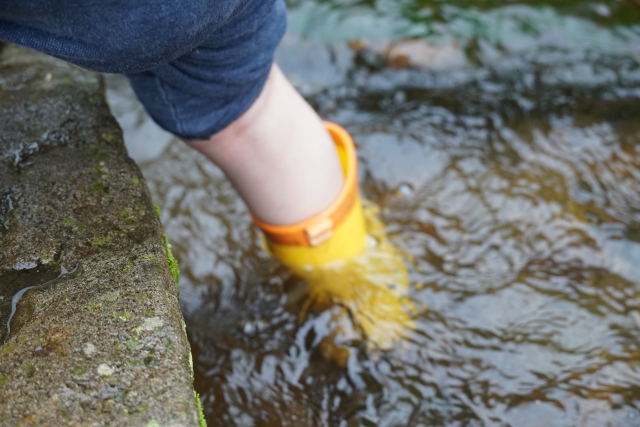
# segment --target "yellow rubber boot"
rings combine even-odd
[[[382,222],[378,218],[378,209],[373,203],[367,202],[364,210],[359,194],[357,179],[357,159],[354,144],[349,134],[341,127],[332,123],[324,123],[336,145],[345,176],[345,186],[334,203],[320,214],[296,224],[286,226],[267,224],[254,217],[254,222],[263,231],[267,248],[272,254],[295,273],[305,279],[309,285],[308,299],[300,316],[305,317],[306,312],[326,309],[329,305],[338,304],[348,309],[357,326],[364,332],[369,343],[377,347],[388,348],[409,330],[413,329],[413,321],[409,313],[416,310],[406,296],[409,285],[408,275],[401,252],[387,241]],[[347,360],[336,360],[335,355],[346,353],[325,343],[324,347],[341,366]]]
[[[293,225],[271,225],[253,217],[254,222],[264,233],[269,251],[284,264],[295,270],[309,266],[320,266],[335,261],[349,259],[365,251],[366,230],[357,183],[357,159],[354,144],[349,134],[341,127],[332,123],[325,123],[327,129],[335,142],[344,173],[345,184],[338,197],[326,210],[319,214]]]

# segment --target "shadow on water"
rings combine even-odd
[[[332,309],[315,314],[299,325],[294,301],[303,284],[263,252],[244,206],[219,170],[170,137],[153,158],[145,157],[142,167],[181,266],[181,301],[194,355],[195,382],[211,425],[250,426],[640,426],[640,166],[640,54],[639,5],[633,1],[591,3],[570,1],[547,3],[399,1],[357,2],[292,2],[291,29],[278,55],[279,63],[324,117],[344,125],[354,136],[360,157],[360,180],[365,196],[379,204],[392,241],[415,258],[410,268],[412,300],[421,310],[410,338],[389,351],[371,350],[357,338],[343,342],[350,355],[345,369],[323,358],[319,343],[335,329]],[[378,42],[418,35],[429,41],[428,49],[451,46],[463,53],[463,60],[444,61],[436,70],[422,64],[414,51],[405,51],[408,61],[398,68]],[[139,110],[117,112],[119,106],[134,106],[122,80],[110,78],[110,97],[129,138],[149,123]],[[352,37],[371,40],[348,48],[343,42]],[[446,36],[458,38],[455,45],[447,45]],[[137,146],[146,142],[142,131]],[[306,34],[311,41],[293,35]]]

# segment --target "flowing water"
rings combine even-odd
[[[265,254],[245,208],[220,171],[195,152],[153,127],[130,95],[123,78],[109,78],[110,104],[123,125],[130,152],[142,166],[182,271],[181,301],[194,356],[195,380],[210,426],[385,426],[640,427],[640,4],[635,0],[589,2],[564,0],[551,2],[394,0],[382,1],[299,1],[291,2],[290,30],[278,54],[280,65],[323,116],[346,127],[353,135],[359,150],[361,188],[366,197],[379,205],[391,242],[411,255],[409,296],[417,310],[414,329],[405,340],[384,351],[369,347],[356,333],[340,343],[347,351],[344,366],[322,355],[322,341],[333,333],[337,306],[298,320],[300,280]]]

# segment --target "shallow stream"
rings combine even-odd
[[[124,129],[131,156],[140,162],[181,269],[181,302],[194,355],[195,383],[211,426],[385,426],[640,427],[640,4],[633,0],[590,2],[435,1],[431,0],[343,1],[291,1],[290,29],[277,56],[280,65],[323,116],[348,128],[358,147],[363,195],[380,205],[392,242],[412,255],[410,296],[418,310],[415,332],[391,350],[372,350],[358,339],[346,343],[351,355],[345,369],[322,356],[318,344],[333,330],[331,310],[313,315],[301,324],[290,300],[300,281],[264,253],[245,208],[219,170],[194,151],[154,127],[119,76],[108,78],[110,104]]]

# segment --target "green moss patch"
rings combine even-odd
[[[134,340],[128,340],[126,343],[127,348],[131,350],[139,350],[143,347],[142,346],[138,341]]]
[[[11,342],[10,343],[3,345],[5,346],[0,347],[0,356],[2,356],[11,352],[14,350],[15,344]]]
[[[92,240],[92,245],[100,247],[105,246],[109,243],[110,239],[108,237],[102,236],[98,236],[100,237],[94,237]]]
[[[163,239],[165,247],[167,259],[168,261],[170,272],[177,286],[178,282],[179,284],[179,279],[180,275],[179,266],[177,261],[173,255],[171,250],[171,246],[166,235],[167,234],[163,234]]]
[[[102,182],[100,181],[98,181],[91,184],[89,192],[91,193],[102,192],[106,191],[107,186]]]
[[[134,217],[133,212],[130,208],[126,208],[119,212],[118,216],[120,220],[124,222],[125,225],[135,225],[136,221]]]
[[[98,309],[100,308],[100,304],[94,302],[90,302],[85,305],[85,309],[89,311],[93,311]]]
[[[92,168],[92,170],[94,174],[102,176],[103,175],[107,175],[109,171],[107,167],[105,165],[103,161],[101,161],[99,166],[96,166]]]
[[[168,261],[170,272],[177,286],[179,282],[180,273],[178,263],[176,259],[173,255],[171,249],[171,245],[166,234],[163,233],[163,240],[165,248],[166,256]],[[154,204],[154,209],[160,219],[162,214],[158,205]],[[179,299],[179,292],[178,297]]]
[[[195,391],[194,390],[195,399],[198,411],[199,421],[199,423],[200,427],[207,427],[207,425],[204,414],[199,394]]]
[[[125,322],[129,321],[131,319],[132,315],[129,311],[116,311],[118,312],[114,312],[112,316],[114,320]]]
[[[101,136],[103,140],[108,141],[106,142],[110,142],[116,137],[113,134],[107,133],[103,133]]]
[[[80,377],[85,375],[86,374],[88,369],[87,368],[85,365],[79,365],[71,369],[71,373],[72,375]]]
[[[73,227],[75,230],[82,231],[85,229],[85,225],[72,218],[64,218],[63,223],[66,227],[67,226]]]
[[[28,378],[30,378],[34,377],[36,373],[36,369],[35,365],[31,364],[26,365],[21,368],[23,375]]]
[[[121,220],[125,220],[132,217],[132,213],[131,209],[127,208],[126,208],[119,212],[118,216]]]

